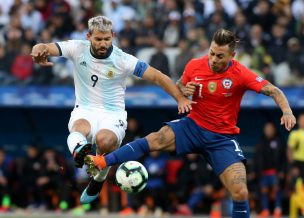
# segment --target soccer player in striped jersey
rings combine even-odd
[[[106,154],[118,148],[125,135],[125,131],[127,126],[127,113],[125,110],[125,97],[126,81],[127,77],[133,75],[156,84],[160,86],[174,98],[178,104],[178,113],[188,112],[191,108],[192,101],[185,97],[169,77],[142,61],[131,55],[124,52],[120,49],[112,44],[114,34],[112,30],[112,22],[105,16],[92,17],[88,22],[88,27],[87,40],[72,40],[43,44],[38,44],[33,47],[31,55],[34,61],[43,66],[51,66],[54,64],[48,61],[48,56],[62,56],[71,60],[74,65],[74,80],[76,101],[75,106],[71,114],[68,126],[70,133],[67,139],[68,147],[74,158],[75,166],[81,168],[84,163],[84,158],[91,150],[93,142],[97,145],[97,154]],[[97,198],[108,173],[109,167],[104,168],[106,169],[89,171],[89,173],[94,175],[88,186],[83,192],[80,199],[81,203],[89,203]]]

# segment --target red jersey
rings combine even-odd
[[[258,93],[268,81],[263,79],[241,64],[234,60],[230,64],[230,65],[226,71],[222,73],[214,73],[209,67],[208,60],[208,55],[198,59],[192,59],[186,66],[182,77],[182,81],[184,85],[191,81],[201,84],[197,87],[192,99],[198,103],[192,105],[193,108],[188,116],[194,120],[198,125],[213,132],[227,134],[239,134],[240,130],[236,125],[240,108],[241,100],[246,90],[252,90]]]

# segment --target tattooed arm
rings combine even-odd
[[[283,114],[281,118],[281,125],[285,125],[285,128],[289,131],[293,128],[296,123],[296,119],[294,116],[290,107],[287,99],[283,92],[277,87],[269,83],[270,84],[266,84],[261,90],[261,93],[268,96],[272,97],[276,103],[280,108],[282,110]]]
[[[199,86],[199,84],[195,82],[188,82],[185,86],[183,83],[181,77],[176,83],[177,86],[181,91],[184,95],[184,96],[188,97],[194,94],[195,91],[197,86]]]

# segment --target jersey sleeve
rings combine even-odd
[[[74,55],[77,53],[77,44],[78,44],[76,40],[67,40],[69,41],[65,41],[57,42],[55,43],[59,50],[61,56],[65,57],[69,59],[73,59]]]
[[[242,81],[246,88],[248,89],[256,92],[259,93],[265,84],[269,83],[269,82],[256,74],[247,68],[243,66],[241,66],[242,76]]]
[[[126,72],[130,75],[133,75],[142,78],[142,77],[144,73],[148,67],[149,65],[143,61],[141,60],[140,60],[132,55],[125,53],[124,52],[124,56],[125,68]]]

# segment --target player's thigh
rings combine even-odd
[[[246,181],[246,171],[245,166],[243,162],[238,162],[229,166],[220,174],[220,178],[222,182],[227,189],[231,194],[233,198],[233,199],[240,198],[240,196],[243,198],[247,198],[248,193]]]
[[[106,153],[110,152],[114,150],[120,146],[122,141],[125,136],[125,131],[127,127],[126,114],[125,112],[118,112],[116,113],[107,113],[99,114],[98,118],[95,122],[95,124],[92,130],[93,135],[93,139],[100,151],[101,152]]]
[[[166,125],[167,126],[162,127],[158,132],[154,132],[145,137],[146,138],[149,144],[150,151],[175,151],[176,146],[175,143],[175,136],[174,132],[170,127]]]
[[[74,108],[74,110],[72,111],[68,125],[69,131],[72,132],[79,132],[83,134],[84,136],[89,137],[90,137],[91,133],[90,115],[88,111],[78,108]]]

